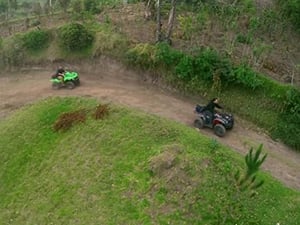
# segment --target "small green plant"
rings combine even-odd
[[[94,36],[84,25],[77,23],[71,23],[61,27],[59,30],[59,40],[61,48],[68,51],[78,51],[86,48],[92,45],[92,44],[94,40]]]
[[[182,38],[185,40],[189,40],[191,39],[194,32],[194,18],[191,16],[178,16],[178,18],[180,29],[182,32]]]
[[[233,175],[234,179],[230,178],[233,187],[227,190],[228,201],[228,205],[224,212],[225,214],[220,216],[219,225],[228,224],[228,222],[232,223],[238,223],[241,218],[240,212],[243,211],[244,205],[249,204],[250,200],[257,194],[256,190],[263,185],[264,181],[257,181],[256,177],[258,170],[259,172],[260,167],[267,157],[267,153],[261,157],[262,149],[263,145],[261,144],[254,153],[252,147],[245,157],[245,162],[246,166],[244,174],[239,170]]]
[[[236,41],[240,43],[247,44],[251,44],[253,42],[251,37],[248,33],[247,35],[242,34],[238,34],[236,38]]]
[[[214,152],[218,149],[220,148],[220,143],[215,139],[213,138],[210,140],[209,147],[212,152]]]
[[[251,191],[250,195],[253,196],[255,190],[263,184],[263,181],[257,182],[256,179],[256,174],[259,170],[260,167],[265,160],[267,156],[267,154],[266,154],[261,157],[262,149],[263,145],[261,143],[255,153],[253,153],[253,149],[252,147],[246,156],[245,155],[246,170],[245,174],[241,176],[240,170],[237,171],[234,177],[236,182],[237,188],[239,192],[246,191]]]

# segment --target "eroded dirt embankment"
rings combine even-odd
[[[68,65],[69,69],[78,71],[82,82],[81,86],[73,90],[52,90],[50,85],[49,78],[55,69],[55,65],[43,67],[28,68],[22,72],[17,72],[0,75],[0,119],[2,119],[10,113],[24,105],[49,96],[88,96],[95,97],[103,101],[117,103],[137,108],[153,114],[172,119],[191,127],[195,116],[193,113],[194,106],[197,102],[188,98],[183,97],[157,86],[143,74],[139,74],[129,70],[117,63],[107,59],[103,59],[98,62],[73,65]],[[223,138],[216,137],[210,129],[206,129],[199,131],[204,135],[214,138],[238,152],[245,155],[251,146],[255,147],[262,143],[264,146],[264,151],[268,153],[267,161],[263,164],[263,169],[269,172],[273,176],[289,187],[300,190],[300,154],[292,150],[280,143],[274,141],[262,132],[252,129],[248,123],[236,117],[235,127]]]

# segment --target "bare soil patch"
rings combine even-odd
[[[50,96],[81,96],[98,98],[103,103],[109,103],[111,102],[140,109],[146,112],[177,121],[194,129],[192,125],[195,116],[193,112],[195,104],[199,102],[178,95],[156,85],[143,74],[131,71],[118,63],[107,59],[101,59],[97,63],[69,65],[70,69],[78,71],[80,75],[82,85],[72,90],[63,89],[57,90],[52,90],[49,79],[55,68],[55,65],[33,68],[0,76],[0,119],[4,119],[8,115],[20,107]],[[257,147],[261,142],[264,147],[264,151],[268,153],[267,159],[263,166],[263,169],[289,187],[300,190],[300,154],[290,149],[281,143],[273,140],[264,133],[240,118],[236,118],[236,124],[232,131],[228,132],[224,138],[217,138],[210,129],[200,130],[201,134],[208,136],[244,155],[247,153],[250,147]]]

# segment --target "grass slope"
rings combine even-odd
[[[139,112],[110,105],[110,113],[104,120],[95,120],[89,117],[85,123],[78,124],[65,132],[54,132],[53,125],[60,114],[84,108],[92,110],[99,104],[96,100],[80,98],[50,98],[26,107],[0,123],[0,224],[128,224],[220,224],[228,213],[232,213],[233,219],[223,224],[256,224],[273,225],[277,223],[295,225],[300,224],[300,194],[285,187],[263,172],[258,177],[265,180],[265,184],[258,191],[258,195],[250,200],[244,195],[237,202],[243,205],[242,210],[231,210],[230,205],[237,203],[231,197],[233,187],[230,179],[235,169],[244,167],[242,158],[213,140],[203,137],[196,131],[177,123]]]

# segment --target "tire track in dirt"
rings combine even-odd
[[[130,71],[118,64],[105,61],[101,64],[79,70],[82,85],[72,90],[52,90],[50,85],[49,78],[53,70],[49,69],[37,69],[21,73],[21,72],[0,76],[0,119],[3,118],[13,111],[25,105],[50,96],[85,96],[95,97],[105,102],[112,102],[140,109],[146,112],[175,120],[191,127],[195,117],[193,110],[196,103],[189,99],[177,95],[156,86],[149,82],[140,74]],[[300,154],[292,150],[280,143],[274,141],[261,131],[251,129],[249,124],[237,117],[235,127],[222,138],[216,137],[211,129],[204,129],[199,132],[210,137],[244,155],[246,154],[251,147],[257,147],[261,142],[264,146],[264,151],[268,153],[267,161],[263,164],[263,169],[289,187],[300,190]]]

